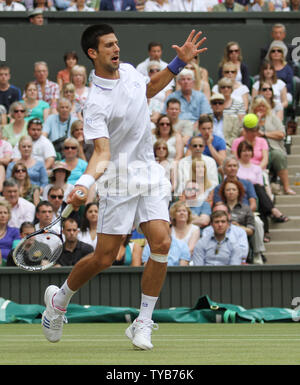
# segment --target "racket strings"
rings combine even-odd
[[[62,241],[58,235],[46,233],[42,233],[31,237],[22,242],[16,251],[15,257],[20,267],[28,268],[32,266],[37,266],[55,263],[59,257],[62,251],[63,247]]]

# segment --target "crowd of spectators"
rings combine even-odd
[[[269,219],[283,224],[290,219],[275,207],[273,182],[280,180],[283,194],[295,195],[289,183],[285,143],[286,129],[291,122],[286,120],[286,112],[290,104],[294,102],[293,83],[297,63],[291,62],[290,47],[284,43],[285,25],[277,24],[272,27],[272,37],[269,47],[263,48],[265,53],[259,74],[250,74],[247,64],[243,59],[241,45],[233,41],[224,44],[224,54],[216,66],[218,80],[213,84],[210,69],[201,67],[195,57],[164,90],[148,101],[155,160],[161,164],[172,187],[170,199],[170,236],[172,240],[168,263],[173,266],[200,265],[231,265],[252,263],[265,264],[265,243],[270,242]],[[13,84],[11,77],[13,68],[3,63],[0,67],[0,110],[1,114],[0,145],[0,244],[2,266],[13,266],[12,251],[19,241],[31,231],[50,224],[62,211],[66,205],[66,198],[76,182],[85,171],[93,150],[93,144],[84,142],[82,110],[89,91],[89,77],[76,52],[67,52],[64,56],[65,67],[58,72],[56,79],[50,80],[48,66],[44,61],[34,62],[34,79],[29,79],[23,91]],[[89,191],[88,201],[63,224],[64,250],[56,266],[70,266],[95,249],[97,240],[98,194],[95,184]],[[239,10],[287,10],[296,2],[274,1],[201,1],[164,2],[148,0],[143,11],[181,10],[224,11],[232,5]],[[133,234],[125,236],[114,264],[137,266],[146,264],[150,251],[143,237],[133,228]],[[153,76],[168,65],[163,59],[163,48],[160,42],[149,42],[148,57],[135,68],[146,78]],[[86,5],[78,0],[75,5],[66,0],[44,2],[39,0],[35,2],[25,1],[23,7],[91,11],[100,6],[95,3]],[[130,10],[142,10],[142,3],[101,0],[100,9],[111,10],[112,5]],[[7,1],[0,4],[4,10]]]
[[[122,1],[110,0],[26,0],[22,1],[18,0],[2,0],[0,3],[0,11],[30,11],[29,18],[31,23],[38,25],[43,25],[44,20],[43,15],[43,11],[57,11],[80,12],[111,11],[165,12],[276,12],[296,12],[300,10],[300,0],[204,0],[126,0]]]

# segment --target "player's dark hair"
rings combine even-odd
[[[87,28],[83,33],[81,39],[81,46],[83,51],[88,58],[93,62],[93,61],[88,54],[88,49],[92,48],[93,49],[98,50],[99,40],[101,36],[109,34],[114,33],[114,32],[113,28],[109,25],[105,24],[100,24],[98,25],[93,25]]]

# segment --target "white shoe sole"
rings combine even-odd
[[[144,337],[142,341],[138,341],[139,337],[140,336],[135,336],[133,330],[132,325],[131,325],[126,329],[125,334],[131,341],[133,345],[134,349],[139,350],[152,350],[153,346],[152,344],[150,345],[149,346],[149,342],[144,339]]]

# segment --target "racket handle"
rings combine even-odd
[[[63,211],[61,215],[62,218],[66,218],[69,217],[70,213],[71,214],[73,210],[74,209],[72,204],[68,204]]]

